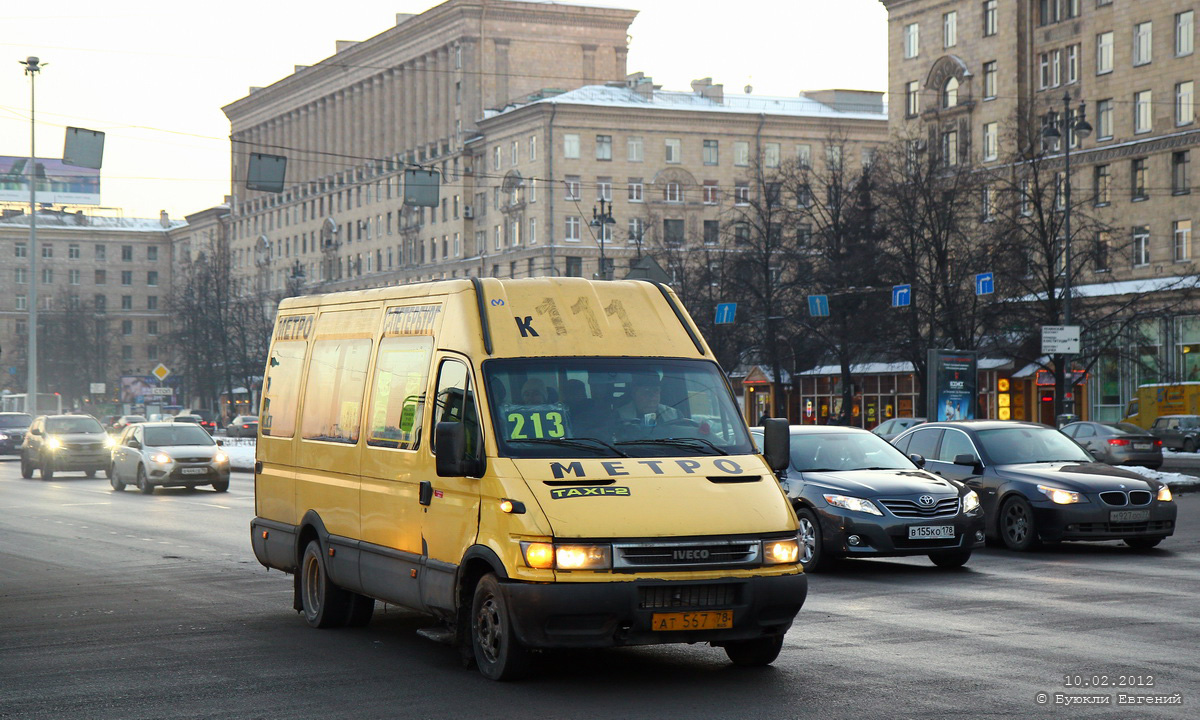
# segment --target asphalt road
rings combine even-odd
[[[851,563],[835,573],[812,576],[809,598],[773,668],[753,670],[732,668],[721,651],[703,645],[545,654],[531,679],[518,683],[496,684],[461,666],[453,649],[417,637],[425,619],[388,607],[366,629],[314,631],[291,609],[291,577],[261,568],[250,551],[248,524],[253,514],[252,478],[236,473],[229,492],[159,490],[152,496],[112,492],[104,479],[62,474],[49,482],[20,479],[16,461],[0,460],[0,718],[540,718],[1080,718],[1196,718],[1200,711],[1200,493],[1179,497],[1181,532],[1154,551],[1138,554],[1116,543],[1072,544],[1028,556],[985,549],[961,571],[938,571],[925,558]],[[1182,707],[1054,706],[1054,694],[1098,694],[1114,703],[1119,693],[1181,695]],[[1066,675],[1137,678],[1154,684],[1131,689],[1064,687]]]

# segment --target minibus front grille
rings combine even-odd
[[[614,543],[613,566],[615,570],[670,569],[687,569],[716,566],[751,566],[759,564],[761,543],[757,541],[740,540],[723,542],[717,541],[646,543]]]
[[[717,584],[670,586],[648,586],[639,588],[639,608],[646,609],[732,607],[740,602],[739,584]]]

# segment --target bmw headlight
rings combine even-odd
[[[1157,500],[1163,502],[1168,502],[1173,500],[1173,496],[1169,487],[1164,483],[1159,489],[1157,493]]]
[[[161,464],[170,464],[172,460],[171,456],[165,453],[160,452],[154,454],[150,457],[151,461]]]
[[[962,497],[962,510],[963,514],[974,514],[978,512],[980,507],[979,497],[977,493],[972,490]]]
[[[1085,501],[1078,492],[1071,491],[1038,484],[1037,489],[1047,496],[1053,502],[1057,504],[1072,504]]]
[[[54,436],[47,436],[45,443],[46,448],[52,450],[56,450],[62,448],[62,443],[60,439]]]
[[[825,494],[823,496],[826,502],[832,506],[844,509],[882,516],[881,512],[870,500],[854,497],[835,494]]]
[[[762,541],[763,549],[763,561],[765,565],[782,564],[789,564],[797,562],[799,555],[799,544],[797,536],[783,539],[766,540]]]

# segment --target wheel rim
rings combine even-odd
[[[494,595],[489,595],[481,604],[476,616],[476,641],[487,663],[496,663],[500,655],[500,646],[503,640],[503,627],[497,600]]]
[[[817,542],[815,525],[805,517],[800,517],[799,522],[800,538],[804,549],[800,560],[803,565],[811,562],[817,551]]]
[[[315,556],[310,555],[306,558],[304,576],[304,608],[306,616],[310,621],[315,619],[323,601],[323,587],[320,563]]]
[[[1014,543],[1021,544],[1026,538],[1029,531],[1029,519],[1024,507],[1018,503],[1012,503],[1007,510],[1005,518],[1005,529],[1008,536]]]

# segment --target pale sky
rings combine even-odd
[[[246,95],[250,86],[267,86],[292,73],[294,65],[312,65],[333,54],[336,40],[365,40],[392,26],[397,12],[420,13],[440,3],[435,0],[403,0],[329,3],[300,0],[291,3],[215,0],[197,4],[148,0],[54,0],[45,4],[8,2],[0,51],[10,60],[0,67],[0,155],[28,156],[30,148],[30,84],[19,63],[32,54],[48,64],[36,80],[37,156],[60,158],[67,125],[106,132],[101,188],[103,207],[120,209],[126,217],[156,217],[163,208],[176,218],[219,204],[230,191],[229,123],[219,108]],[[755,94],[793,96],[804,90],[847,88],[885,91],[887,83],[886,12],[878,0],[584,0],[578,3],[640,10],[630,29],[629,72],[643,71],[667,90],[688,90],[691,79],[710,76],[730,93],[739,93],[750,83]]]

